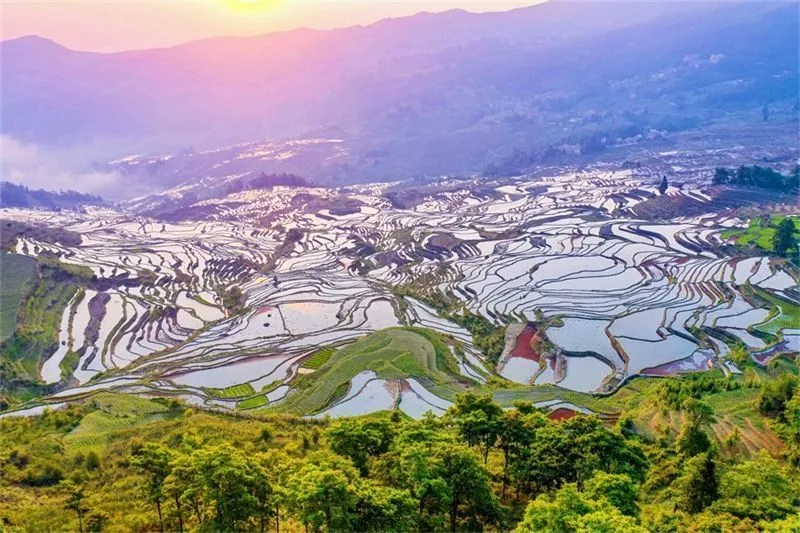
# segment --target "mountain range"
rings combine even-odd
[[[381,21],[375,24],[327,31],[303,29],[254,37],[219,37],[168,48],[107,54],[73,51],[38,36],[2,42],[3,133],[20,142],[62,149],[80,145],[103,146],[91,155],[97,164],[125,154],[194,153],[239,143],[266,140],[318,138],[343,140],[348,156],[313,164],[251,169],[302,173],[322,183],[387,180],[414,175],[479,172],[510,157],[514,150],[540,150],[567,145],[588,153],[599,138],[602,144],[657,132],[662,135],[763,121],[763,107],[769,107],[773,120],[796,121],[798,74],[798,2],[719,3],[697,2],[574,2],[557,0],[508,12],[476,14],[458,10]],[[159,171],[150,167],[144,172],[158,189]]]

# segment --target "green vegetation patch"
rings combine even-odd
[[[420,301],[436,310],[440,316],[455,323],[468,330],[472,336],[473,344],[487,357],[487,362],[493,365],[497,363],[505,344],[505,327],[496,325],[482,315],[473,313],[459,300],[451,295],[446,295],[438,291],[425,291],[416,286],[407,285],[395,287],[393,291],[402,309],[406,306],[405,297],[411,297]]]
[[[169,407],[160,402],[132,395],[112,394],[101,394],[93,397],[90,403],[93,410],[84,417],[76,427],[64,437],[64,442],[68,450],[72,452],[80,451],[85,452],[91,450],[100,451],[113,440],[135,427],[166,418],[170,411]]]
[[[23,237],[40,242],[52,244],[60,244],[66,246],[78,246],[81,242],[80,234],[65,229],[38,225],[14,220],[4,219],[0,221],[0,248],[7,250],[11,249],[16,243],[19,237]]]
[[[779,331],[785,328],[797,328],[800,323],[800,306],[781,298],[779,298],[766,291],[759,289],[754,289],[756,296],[768,302],[778,310],[777,314],[765,323],[754,326],[753,329],[774,335]]]
[[[763,217],[753,218],[746,229],[732,229],[721,232],[721,237],[724,239],[734,238],[737,245],[745,247],[753,245],[767,252],[775,253],[774,240],[779,224],[787,217],[794,223],[796,233],[800,233],[800,216],[773,215],[767,218]]]
[[[36,417],[0,419],[0,524],[12,531],[268,531],[333,531],[663,531],[797,531],[800,505],[800,379],[796,362],[785,356],[765,366],[746,366],[744,375],[726,376],[719,370],[670,378],[632,380],[613,396],[574,395],[603,407],[620,409],[619,417],[568,416],[554,420],[524,401],[507,410],[484,394],[459,394],[446,415],[413,420],[400,413],[378,413],[339,420],[309,419],[284,414],[207,412],[169,400],[103,393]],[[392,363],[389,352],[418,342],[419,362],[435,361],[435,348],[413,330],[398,328],[374,333],[349,346],[351,358],[365,352]],[[520,391],[560,392],[554,387],[519,387]],[[346,381],[332,391],[333,398],[345,394]],[[333,368],[340,357],[323,364],[323,371]]]
[[[80,354],[70,349],[59,364],[62,379],[64,379],[71,375],[77,368],[80,360]]]
[[[259,395],[250,397],[237,403],[237,408],[244,410],[251,409],[264,406],[268,403],[268,400],[264,394]]]
[[[417,377],[427,377],[436,384],[452,388],[463,389],[453,369],[457,369],[457,363],[446,345],[436,333],[429,330],[410,328],[394,328],[378,331],[338,350],[335,358],[330,358],[314,373],[301,376],[294,382],[298,391],[282,403],[281,409],[294,413],[308,414],[319,411],[341,395],[342,390],[346,391],[350,380],[364,370],[372,370],[382,379]]]
[[[335,348],[331,347],[325,347],[318,351],[309,358],[303,362],[302,368],[312,369],[315,370],[319,368],[329,360],[331,356],[336,352]]]
[[[220,389],[211,388],[207,389],[210,394],[222,398],[241,398],[251,396],[256,392],[250,383],[245,383],[243,384],[239,384]]]
[[[12,335],[16,327],[17,313],[21,302],[36,280],[36,261],[30,257],[0,251],[0,343]]]
[[[5,367],[8,379],[21,379],[37,382],[40,362],[56,349],[61,318],[70,301],[78,289],[75,279],[70,273],[44,263],[39,270],[39,279],[20,309],[19,325],[10,338],[4,341],[0,349],[0,359]]]

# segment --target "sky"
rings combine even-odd
[[[501,11],[537,3],[542,0],[371,0],[133,0],[53,0],[45,2],[33,0],[0,0],[1,38],[5,40],[28,35],[36,35],[51,39],[69,48],[88,51],[107,52],[169,46],[202,38],[227,35],[254,35],[303,27],[325,29],[370,23],[385,18],[411,15],[421,11],[440,11],[459,8],[471,11]]]

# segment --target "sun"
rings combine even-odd
[[[256,12],[265,10],[277,4],[277,0],[222,0],[222,3],[229,9],[239,13]]]

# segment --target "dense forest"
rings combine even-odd
[[[261,172],[256,178],[246,178],[235,181],[228,186],[226,193],[230,194],[250,190],[264,189],[271,188],[278,186],[295,187],[306,187],[313,186],[306,179],[298,175],[283,173],[282,174]]]
[[[788,175],[784,175],[768,167],[762,167],[757,166],[740,166],[736,170],[721,168],[716,169],[712,182],[716,185],[733,185],[755,187],[777,190],[784,192],[791,192],[796,191],[800,185],[800,166],[795,166],[793,170]]]
[[[103,200],[100,196],[82,193],[72,190],[54,192],[41,189],[33,190],[25,186],[3,181],[0,185],[0,207],[35,208],[57,209],[62,208],[72,208],[82,205],[93,205],[102,204]]]
[[[581,414],[560,419],[521,401],[505,410],[486,396],[463,394],[443,416],[412,420],[397,412],[337,420],[299,418],[276,414],[238,416],[205,411],[170,400],[104,393],[38,417],[0,419],[0,530],[9,531],[509,531],[592,532],[603,531],[796,531],[800,526],[800,390],[794,364],[785,359],[767,372],[747,372],[745,376],[698,375],[649,381],[647,397],[634,400],[616,421]],[[769,452],[747,444],[747,437],[732,431],[721,444],[714,438],[725,402],[750,391],[757,418],[750,423],[766,423],[783,441]],[[652,436],[631,413],[648,404],[670,422]]]

